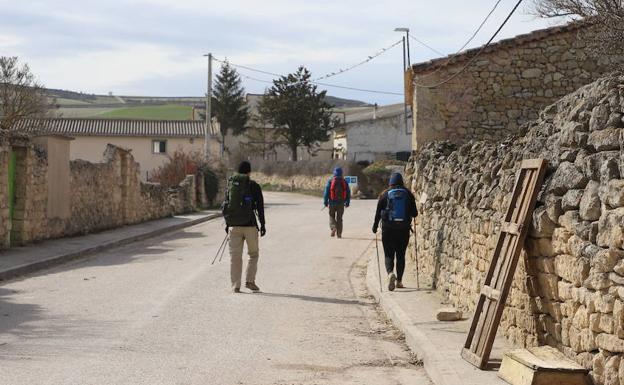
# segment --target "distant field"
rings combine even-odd
[[[192,109],[190,106],[176,105],[164,105],[160,106],[152,106],[132,107],[115,109],[95,115],[90,117],[113,119],[142,119],[165,120],[191,120],[192,116]]]

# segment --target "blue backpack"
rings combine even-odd
[[[409,226],[409,222],[407,212],[407,207],[408,193],[405,189],[401,188],[396,188],[388,191],[387,196],[386,219],[389,223],[394,224],[403,224],[407,223]]]

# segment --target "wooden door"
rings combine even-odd
[[[462,358],[481,369],[486,367],[511,285],[520,254],[522,250],[537,197],[543,182],[547,161],[542,159],[523,160],[517,176],[515,185],[506,215],[502,224],[498,240],[484,284],[480,294],[475,312],[465,345],[462,351]]]

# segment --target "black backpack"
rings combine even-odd
[[[245,226],[254,223],[255,216],[253,208],[253,201],[251,191],[251,181],[248,175],[242,174],[236,174],[228,179],[228,186],[226,196],[226,200],[223,206],[223,213],[227,226]]]

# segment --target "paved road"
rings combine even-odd
[[[364,252],[374,245],[369,229],[374,201],[355,201],[346,214],[346,225],[342,240],[330,239],[325,212],[320,211],[320,199],[290,194],[268,193],[267,236],[261,240],[261,256],[257,282],[264,292],[232,294],[229,285],[229,259],[211,266],[211,260],[224,235],[221,219],[168,235],[101,253],[93,257],[0,286],[0,384],[111,385],[202,384],[244,385],[293,384],[429,384],[424,372],[406,349],[399,333],[380,316],[375,305],[365,294],[363,276]]]

